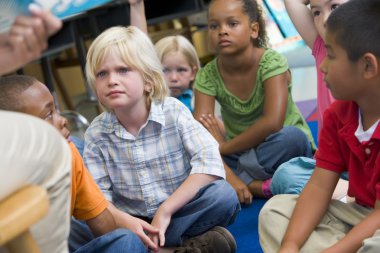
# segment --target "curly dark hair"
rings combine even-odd
[[[254,46],[259,47],[267,47],[267,41],[268,39],[266,29],[266,25],[262,7],[258,4],[256,0],[238,0],[241,1],[243,5],[243,9],[244,13],[248,16],[251,22],[257,22],[259,26],[259,34],[257,39],[253,40],[253,42]]]
[[[258,4],[256,0],[237,0],[235,1],[240,1],[242,4],[243,13],[248,16],[251,23],[257,22],[259,27],[259,33],[257,39],[252,39],[252,42],[255,47],[264,48],[268,47],[268,39],[266,29],[265,17],[264,16],[262,7]],[[211,2],[215,1],[216,0],[211,0]]]

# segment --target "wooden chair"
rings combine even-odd
[[[0,202],[0,246],[7,248],[10,253],[36,253],[40,252],[39,248],[28,229],[46,215],[49,207],[49,202],[46,190],[38,186],[30,185],[19,190],[1,201]]]

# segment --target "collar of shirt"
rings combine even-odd
[[[135,136],[134,136],[127,131],[120,123],[117,118],[115,114],[111,112],[107,112],[106,115],[106,119],[108,118],[109,120],[105,120],[105,122],[110,122],[110,125],[109,125],[104,128],[107,133],[110,133],[115,132],[115,136],[116,135],[121,138],[126,139],[135,139]],[[140,131],[150,123],[148,122],[153,122],[157,123],[163,127],[165,126],[165,116],[163,110],[163,102],[153,101],[151,104],[150,110],[147,121],[141,128]]]
[[[191,99],[193,92],[191,89],[188,89],[184,91],[178,98],[182,97],[185,98],[189,98],[190,97]]]

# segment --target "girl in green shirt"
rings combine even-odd
[[[266,36],[265,25],[261,9],[255,0],[211,0],[208,12],[209,40],[216,53],[217,57],[198,72],[195,83],[195,107],[194,116],[206,127],[219,143],[220,152],[224,159],[227,179],[237,192],[240,202],[248,204],[252,202],[252,197],[270,197],[270,179],[278,166],[294,157],[301,156],[311,157],[315,146],[310,130],[291,97],[291,77],[286,58],[274,51],[266,47]],[[227,136],[222,135],[214,115],[215,99],[221,106],[221,112]]]

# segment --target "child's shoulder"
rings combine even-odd
[[[331,121],[335,119],[337,121],[344,125],[351,121],[357,117],[359,111],[359,107],[358,106],[355,102],[351,101],[345,101],[337,100],[331,104],[326,110],[325,113],[324,118],[328,117],[330,119],[325,121]]]
[[[117,123],[118,121],[115,115],[111,112],[104,112],[102,113],[93,119],[86,131],[85,135],[93,134],[97,133],[108,132],[112,129],[115,122]]]
[[[264,52],[260,61],[260,64],[264,64],[263,65],[267,64],[282,63],[280,64],[286,63],[287,65],[287,59],[285,56],[278,52],[270,48],[266,48]]]
[[[260,59],[258,71],[259,74],[264,80],[273,76],[283,73],[289,69],[289,64],[288,66],[287,58],[278,52],[272,49],[267,48]]]
[[[164,112],[167,111],[181,111],[186,109],[187,108],[181,101],[176,98],[172,97],[166,97],[162,102],[162,109]]]

